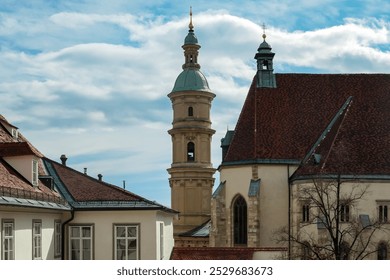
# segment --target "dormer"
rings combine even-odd
[[[39,183],[39,170],[38,163],[40,158],[36,155],[27,142],[10,142],[8,143],[0,143],[0,155],[3,159],[32,185],[32,186],[37,187]]]
[[[3,126],[12,137],[14,140],[18,140],[19,135],[18,128],[15,126],[11,124],[1,115],[0,116],[0,121]]]
[[[17,128],[12,127],[11,129],[11,133],[12,137],[16,140],[18,140],[19,133]]]

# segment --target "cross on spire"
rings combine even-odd
[[[263,32],[262,38],[265,40],[266,36],[265,31],[266,31],[266,27],[265,23],[262,24]]]

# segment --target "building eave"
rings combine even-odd
[[[299,165],[301,162],[301,160],[295,159],[250,159],[246,160],[230,161],[222,162],[218,169],[222,167],[226,167],[244,165],[263,164],[269,164],[288,165]]]
[[[46,201],[42,201],[31,199],[19,198],[3,196],[0,196],[0,205],[3,206],[21,207],[34,208],[49,209],[53,210],[70,211],[71,209],[70,205],[65,205],[53,202]]]
[[[366,181],[390,181],[390,174],[360,174],[356,175],[346,174],[306,174],[308,175],[303,175],[295,176],[291,179],[291,183],[293,183],[297,181],[318,180],[337,180],[338,178],[342,180],[355,181],[353,180]]]

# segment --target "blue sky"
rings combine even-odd
[[[199,60],[211,88],[217,96],[212,107],[212,125],[216,132],[212,145],[212,161],[215,168],[221,162],[220,140],[228,128],[233,130],[255,70],[254,56],[261,41],[262,23],[266,24],[267,42],[273,47],[275,72],[352,73],[390,73],[390,20],[389,16],[390,4],[387,0],[359,1],[306,0],[302,1],[281,0],[277,1],[176,1],[160,0],[156,1],[120,0],[100,1],[72,0],[68,1],[52,0],[0,0],[0,113],[16,126],[46,156],[58,161],[62,153],[68,156],[68,165],[80,171],[87,167],[89,175],[96,177],[100,172],[106,182],[121,186],[124,179],[128,190],[170,206],[170,196],[167,170],[171,163],[171,140],[167,132],[170,128],[172,119],[171,105],[167,96],[181,70],[184,58],[181,46],[188,30],[189,7],[193,5],[193,20],[196,34],[201,45]]]

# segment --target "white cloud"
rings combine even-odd
[[[184,60],[181,46],[187,33],[188,17],[177,17],[145,16],[127,13],[69,13],[59,12],[41,21],[34,19],[31,27],[25,22],[9,17],[0,23],[0,34],[7,36],[8,45],[0,49],[0,92],[2,96],[0,107],[2,114],[21,129],[37,148],[52,159],[58,159],[62,153],[66,153],[77,168],[87,166],[91,172],[115,175],[129,174],[133,176],[154,173],[157,178],[168,178],[165,169],[169,167],[171,159],[171,140],[166,131],[170,128],[172,115],[170,102],[166,95],[170,92]],[[201,45],[199,61],[212,89],[217,96],[213,103],[212,112],[213,128],[218,131],[213,138],[213,161],[215,168],[220,162],[220,140],[228,128],[233,130],[256,69],[254,56],[261,41],[262,27],[246,18],[231,15],[226,11],[211,10],[194,15],[195,32]],[[267,39],[276,54],[274,60],[277,72],[287,69],[298,73],[302,67],[314,68],[321,72],[389,72],[390,54],[387,46],[390,42],[389,23],[382,20],[348,18],[341,24],[308,31],[291,31],[271,24],[267,28]],[[34,38],[20,36],[21,29],[26,34],[35,34],[37,39],[33,44],[36,51],[22,49]],[[43,27],[48,21],[51,25],[47,34]],[[259,5],[252,1],[248,5]]]

